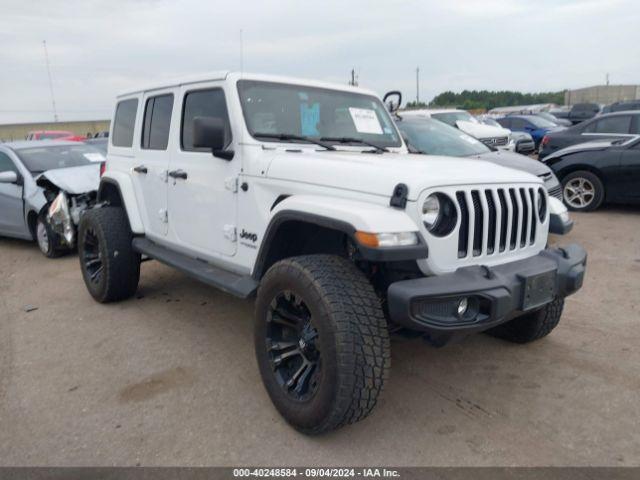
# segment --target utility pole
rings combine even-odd
[[[416,102],[418,105],[419,101],[419,67],[417,67],[416,70]]]
[[[608,87],[610,83],[609,78],[609,73],[606,73],[606,84]]]
[[[51,73],[48,53],[47,49],[46,40],[43,40],[43,45],[46,65],[48,77],[49,86],[50,90],[52,105],[53,109],[54,121],[58,123],[58,118],[52,81],[52,77]]]

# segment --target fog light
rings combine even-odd
[[[467,311],[468,307],[468,300],[466,297],[461,299],[458,303],[457,309],[457,313],[458,317],[463,317]]]

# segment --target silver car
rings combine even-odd
[[[103,153],[93,147],[77,142],[45,140],[12,142],[0,144],[0,235],[29,240],[36,240],[42,253],[48,257],[55,257],[73,248],[75,244],[76,229],[81,213],[95,203],[101,167],[105,160]]]

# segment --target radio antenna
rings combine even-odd
[[[58,118],[55,99],[53,87],[52,78],[48,53],[47,47],[46,40],[43,40],[43,45],[46,65],[48,77],[48,81],[49,85],[54,117],[54,121],[58,123]]]

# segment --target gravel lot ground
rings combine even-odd
[[[361,423],[319,438],[306,438],[288,427],[273,408],[261,384],[252,347],[252,302],[234,299],[155,262],[144,263],[138,298],[108,306],[96,304],[86,292],[75,255],[47,261],[33,244],[0,238],[0,465],[356,465],[640,465],[640,209],[607,208],[591,214],[575,215],[576,229],[561,242],[578,241],[589,251],[588,275],[583,290],[568,300],[561,324],[548,338],[527,346],[516,346],[481,334],[442,349],[433,349],[419,340],[394,339],[391,379],[373,415]],[[38,307],[26,313],[26,305]]]

